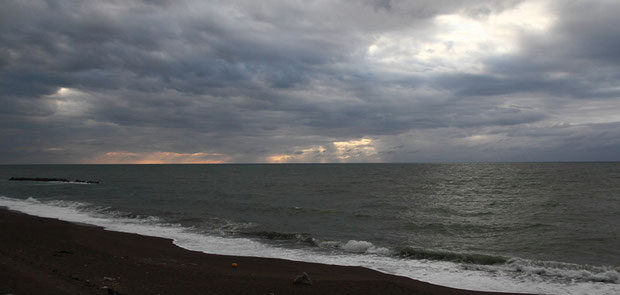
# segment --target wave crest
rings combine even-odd
[[[407,247],[397,249],[397,255],[402,258],[419,259],[436,260],[445,261],[466,263],[484,265],[489,265],[502,264],[507,262],[509,258],[501,256],[487,255],[481,254],[449,252],[450,251],[431,250]]]

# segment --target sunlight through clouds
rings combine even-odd
[[[214,164],[227,163],[227,156],[219,153],[205,153],[201,152],[195,153],[158,152],[143,153],[123,152],[118,151],[114,152],[108,152],[91,159],[90,163],[115,164],[187,164]]]
[[[84,92],[72,88],[60,87],[56,93],[48,96],[49,99],[52,100],[55,106],[56,114],[57,116],[74,117],[83,115],[87,111],[89,107],[89,102],[88,102],[91,97],[90,95]]]
[[[389,66],[405,72],[462,72],[479,73],[484,69],[481,59],[490,55],[515,54],[519,49],[519,36],[523,33],[542,33],[551,27],[555,18],[548,10],[546,0],[537,2],[526,2],[512,9],[495,14],[472,16],[459,13],[438,15],[433,20],[433,27],[430,32],[419,32],[415,30],[385,34],[378,37],[376,41],[368,47],[367,57],[380,65]]]
[[[324,163],[329,162],[329,158],[326,152],[327,150],[322,146],[318,145],[305,148],[296,148],[296,152],[289,154],[282,154],[274,155],[267,157],[266,162],[269,163],[308,163],[313,162]]]
[[[342,161],[367,161],[371,162],[378,161],[377,152],[374,146],[373,140],[369,138],[361,138],[363,139],[338,142],[333,142],[337,152],[337,158]]]
[[[303,148],[297,147],[293,153],[285,153],[270,156],[266,158],[266,162],[271,163],[309,163],[313,162],[317,163],[340,162],[377,162],[381,160],[378,156],[374,141],[369,138],[362,138],[357,140],[341,141],[332,142],[333,148],[327,149],[321,145],[317,145]]]

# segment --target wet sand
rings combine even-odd
[[[389,275],[361,267],[339,266],[265,258],[215,255],[186,250],[176,246],[168,239],[108,231],[98,227],[75,224],[54,219],[36,217],[0,208],[0,294],[239,294],[453,294],[509,294],[460,290],[426,283],[404,277]],[[304,271],[311,277],[312,285],[294,284],[293,280]],[[231,263],[237,263],[239,267],[233,268]]]

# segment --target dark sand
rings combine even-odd
[[[491,294],[501,294],[459,290],[438,286],[402,277],[385,274],[365,268],[328,265],[262,258],[213,255],[183,249],[172,244],[172,240],[103,230],[97,227],[74,224],[53,219],[36,217],[0,209],[0,294],[238,294]],[[313,281],[312,285],[293,285],[294,278],[302,272],[307,272]],[[238,263],[237,269],[230,266],[233,262]]]

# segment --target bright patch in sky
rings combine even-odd
[[[299,163],[318,162],[323,163],[327,162],[327,158],[326,149],[322,146],[313,146],[305,148],[297,148],[295,152],[291,154],[282,154],[270,156],[267,158],[266,162],[271,163],[284,163],[295,162]]]
[[[213,164],[226,163],[227,159],[225,155],[216,153],[206,153],[202,152],[194,153],[158,152],[142,153],[124,152],[108,152],[102,155],[96,157],[89,162],[93,163],[114,164],[120,163],[125,164],[170,164],[174,163],[183,164]]]
[[[368,138],[363,138],[359,140],[344,141],[342,142],[333,142],[337,152],[337,158],[341,160],[363,160],[368,161],[377,160],[376,158],[377,152],[373,144],[373,140]]]
[[[462,14],[449,14],[439,15],[434,18],[432,33],[420,32],[413,30],[382,35],[368,48],[367,55],[369,59],[382,65],[391,67],[392,71],[407,72],[470,72],[475,73],[483,71],[483,65],[481,59],[489,56],[516,53],[519,49],[519,35],[525,33],[543,33],[553,25],[555,18],[548,10],[546,2],[542,1],[524,3],[512,9],[496,14],[473,16]]]
[[[53,100],[56,108],[56,115],[61,116],[70,117],[79,116],[83,114],[87,111],[88,107],[88,100],[91,96],[86,93],[82,92],[76,89],[60,87],[58,91],[54,94],[47,97]]]
[[[57,92],[58,95],[63,96],[68,94],[72,91],[68,88],[62,87],[61,86]]]
[[[316,162],[320,163],[335,162],[375,162],[380,160],[377,155],[374,141],[369,138],[362,138],[357,140],[343,141],[332,142],[333,148],[329,150],[321,145],[317,145],[303,148],[297,147],[295,152],[280,154],[269,156],[265,161],[269,163],[303,163]]]

